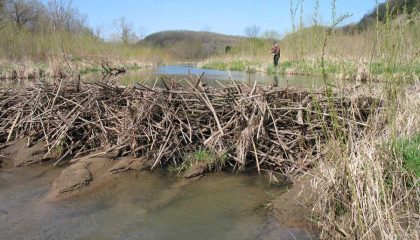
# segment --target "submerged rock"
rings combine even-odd
[[[110,172],[112,174],[117,174],[122,172],[131,171],[140,171],[150,167],[150,164],[148,160],[147,162],[147,159],[143,157],[144,158],[123,158],[119,160],[111,167]]]
[[[148,209],[149,211],[153,211],[161,209],[172,203],[174,201],[180,198],[183,194],[186,187],[194,182],[198,180],[203,176],[201,175],[197,176],[186,179],[181,179],[175,183],[169,186],[168,188],[161,192],[159,197],[157,201],[152,202]]]
[[[82,187],[87,185],[93,180],[92,175],[88,168],[86,163],[80,162],[82,163],[77,163],[70,166],[62,171],[62,172],[58,178],[54,183],[51,189],[50,193],[50,197],[58,197],[62,195],[67,192],[71,192]]]
[[[47,148],[45,147],[45,143],[41,142],[35,144],[27,148],[27,139],[19,139],[3,150],[2,152],[4,156],[4,165],[9,166],[13,165],[15,167],[20,167],[27,166],[40,163],[42,162],[49,161],[54,158],[53,153],[47,154]],[[9,162],[9,164],[6,163]]]
[[[193,165],[187,170],[185,172],[183,176],[185,178],[191,178],[195,177],[200,176],[207,170],[208,166],[208,164],[204,162],[199,162]]]
[[[83,158],[63,170],[61,174],[53,184],[48,195],[48,199],[53,200],[60,198],[65,198],[80,193],[82,189],[94,184],[97,186],[105,182],[110,178],[109,169],[112,163],[112,160],[107,158],[96,157],[94,158]]]

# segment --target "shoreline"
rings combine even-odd
[[[134,71],[158,66],[179,65],[194,65],[198,68],[225,71],[234,71],[252,73],[258,73],[304,76],[323,76],[321,64],[318,60],[310,61],[281,61],[277,70],[272,64],[255,61],[236,59],[215,59],[211,58],[205,60],[193,62],[173,62],[165,63],[139,62],[135,60],[113,61],[109,65],[116,68],[122,68],[128,71]],[[0,62],[0,80],[33,80],[39,78],[62,78],[73,75],[86,75],[92,73],[98,73],[104,71],[103,65],[98,60],[64,61],[60,65],[43,62],[35,63],[31,61],[24,63],[12,62],[4,60]],[[420,67],[414,64],[413,66],[402,66],[386,67],[384,63],[374,63],[369,67],[369,63],[358,63],[349,61],[335,63],[331,62],[326,62],[325,70],[328,79],[363,82],[384,82],[386,78],[390,77],[403,79],[408,82],[412,82],[420,79]]]
[[[418,65],[406,66],[387,67],[384,63],[374,63],[369,67],[369,63],[358,63],[350,61],[339,62],[335,63],[326,61],[325,72],[329,79],[334,79],[351,81],[372,82],[384,82],[386,78],[390,76],[397,77],[404,79],[418,79],[420,76],[420,68]],[[219,59],[209,59],[198,63],[197,66],[204,69],[239,71],[253,73],[258,72],[270,74],[295,75],[302,76],[318,76],[322,77],[323,73],[320,61],[316,60],[312,61],[281,61],[277,70],[271,63],[262,63],[257,61],[253,61],[237,59]]]
[[[10,151],[28,151],[32,153],[40,151],[36,146],[28,149],[16,149],[24,147],[21,143],[16,142],[5,148],[0,151],[5,157],[0,165],[0,172],[17,169],[23,169],[30,172],[32,168],[41,169],[47,174],[51,172],[55,172],[54,182],[48,182],[48,194],[42,197],[43,201],[54,203],[64,201],[72,201],[72,199],[81,196],[85,198],[106,190],[109,184],[119,178],[132,174],[138,174],[142,172],[152,174],[156,174],[145,167],[146,165],[137,164],[143,160],[135,158],[117,158],[110,153],[106,156],[90,157],[84,157],[69,165],[57,167],[51,165],[56,159],[50,159],[47,161],[27,161],[28,165],[16,167],[12,162],[16,161],[22,156]],[[288,182],[281,182],[281,186],[287,187],[286,191],[278,189],[278,196],[272,199],[265,209],[266,214],[272,215],[281,227],[301,230],[313,236],[318,236],[320,230],[310,221],[311,209],[296,202],[297,198],[302,199],[300,192],[302,188],[308,181],[298,181],[295,185]],[[160,209],[172,203],[185,188],[204,177],[210,177],[217,172],[203,172],[192,177],[186,177],[187,173],[180,174],[172,172],[167,167],[164,171],[172,177],[177,178],[176,182],[164,193],[165,198],[161,201],[152,204],[151,209]],[[236,174],[253,175],[258,173],[233,173],[230,171],[222,171],[223,174],[235,176]],[[257,177],[264,177],[269,182],[268,175]],[[272,186],[277,186],[278,182]]]
[[[101,63],[83,63],[83,65],[79,65],[76,63],[63,63],[62,65],[58,66],[49,65],[44,63],[28,63],[27,65],[23,65],[10,63],[2,63],[0,66],[0,81],[13,80],[30,80],[52,78],[65,78],[70,76],[85,75],[93,73],[99,73],[105,70]],[[157,66],[157,64],[151,63],[132,63],[128,62],[124,63],[117,62],[109,64],[116,69],[123,69],[129,71],[133,71],[138,70],[145,69]]]

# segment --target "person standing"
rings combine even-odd
[[[274,46],[272,47],[271,52],[273,54],[274,66],[277,67],[279,63],[280,57],[280,48],[277,42],[278,41],[274,42]]]

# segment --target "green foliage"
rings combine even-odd
[[[79,73],[83,75],[86,74],[92,73],[96,73],[101,71],[101,67],[100,69],[99,66],[91,66],[93,67],[88,67],[80,69],[79,72]]]
[[[386,74],[403,73],[401,72],[409,73],[411,72],[416,74],[420,74],[420,64],[404,64],[406,65],[398,64],[389,64],[383,61],[381,62],[374,62],[369,66],[371,66],[371,70],[373,74]]]
[[[208,69],[227,70],[236,71],[240,71],[255,72],[257,67],[259,66],[259,64],[255,62],[248,61],[242,60],[236,60],[225,62],[216,60],[205,64],[200,68]]]
[[[396,144],[395,145],[395,149],[396,153],[403,157],[403,168],[407,171],[413,174],[418,178],[420,178],[420,133],[416,133],[415,135],[410,138],[405,138],[397,140]]]
[[[196,164],[203,163],[207,164],[210,169],[219,170],[221,170],[225,164],[226,159],[227,159],[226,155],[222,154],[223,155],[219,155],[205,148],[200,148],[191,153],[186,154],[182,160],[184,160],[178,165],[174,166],[170,166],[170,171],[177,172],[181,172],[186,170]]]

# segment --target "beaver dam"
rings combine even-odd
[[[164,87],[154,87],[137,84],[126,87],[118,86],[107,81],[92,83],[84,83],[79,80],[61,80],[51,83],[38,83],[33,86],[22,89],[0,89],[0,144],[2,149],[11,144],[12,140],[24,139],[27,146],[43,143],[47,150],[38,161],[54,160],[55,165],[87,155],[96,156],[107,153],[114,153],[116,157],[133,156],[147,159],[147,166],[151,169],[161,166],[182,169],[193,166],[199,166],[197,172],[225,169],[241,170],[253,167],[257,172],[265,171],[289,174],[304,171],[311,167],[314,161],[322,156],[321,145],[330,131],[361,131],[373,109],[377,109],[377,101],[368,97],[346,97],[337,95],[327,96],[324,91],[309,91],[255,85],[251,86],[233,82],[229,85],[216,88],[205,86],[199,78],[187,80],[181,85],[175,81],[167,80],[163,82]],[[196,155],[212,156],[202,158]]]

